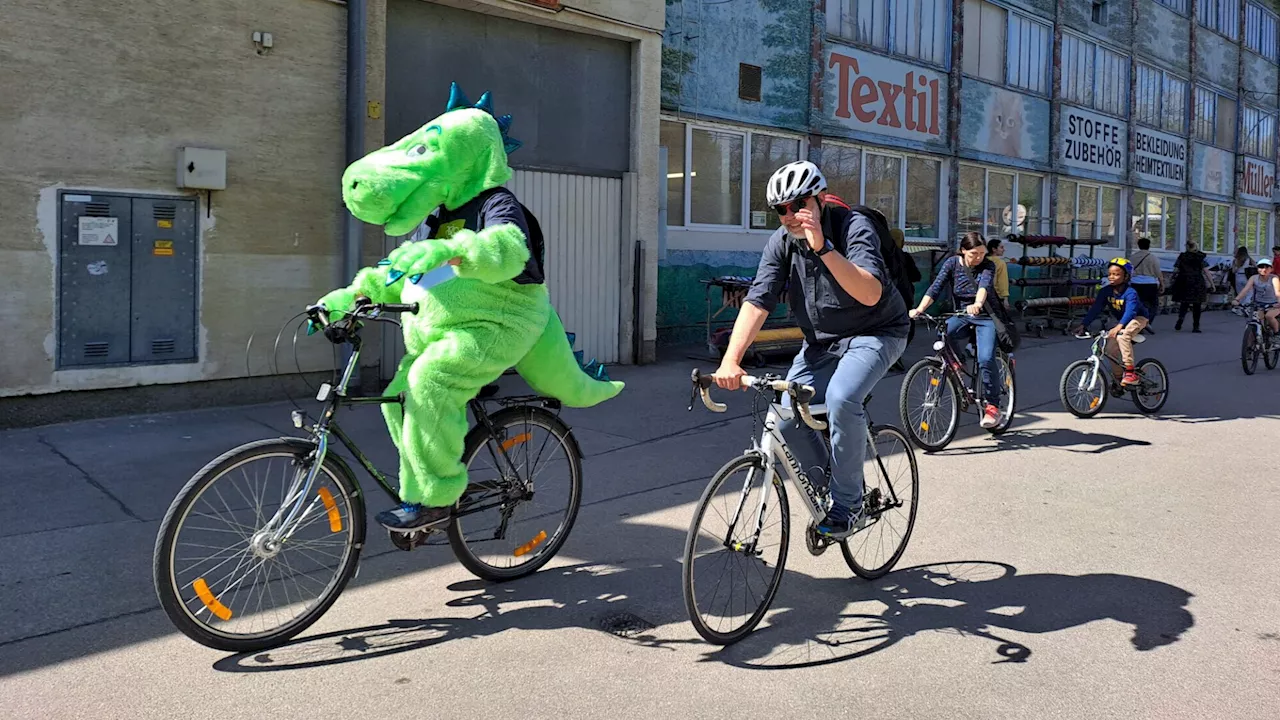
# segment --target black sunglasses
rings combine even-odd
[[[774,205],[773,209],[781,216],[791,213],[793,214],[804,208],[810,196],[805,196],[794,200],[785,204]]]

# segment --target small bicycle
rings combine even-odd
[[[1251,303],[1230,309],[1232,313],[1248,319],[1243,333],[1241,359],[1243,371],[1248,375],[1254,374],[1260,356],[1268,370],[1274,369],[1280,359],[1280,339],[1273,335],[1268,324],[1260,321],[1256,313],[1263,308]]]
[[[1139,383],[1128,387],[1121,385],[1118,378],[1123,369],[1119,362],[1105,352],[1109,330],[1105,328],[1095,334],[1074,334],[1077,339],[1093,339],[1090,357],[1071,363],[1063,372],[1060,383],[1060,400],[1066,409],[1078,418],[1090,418],[1103,411],[1109,395],[1122,396],[1128,393],[1139,410],[1145,414],[1151,414],[1160,410],[1167,400],[1169,383],[1168,373],[1161,362],[1153,358],[1145,358],[1135,363],[1135,372],[1139,378]],[[1146,340],[1140,333],[1133,341],[1140,344]]]
[[[742,377],[744,387],[755,390],[752,415],[759,425],[761,400],[769,407],[759,437],[753,424],[751,448],[722,467],[707,484],[691,520],[683,555],[682,584],[686,609],[697,632],[708,642],[728,646],[749,634],[765,616],[779,588],[789,546],[791,517],[784,479],[799,488],[810,519],[805,535],[808,551],[817,557],[838,541],[846,563],[859,578],[875,579],[888,573],[904,553],[916,519],[919,476],[914,452],[904,432],[891,426],[873,424],[867,413],[868,444],[864,477],[863,516],[853,535],[839,541],[818,534],[817,527],[831,505],[827,485],[803,470],[788,447],[779,426],[794,417],[792,409],[781,404],[784,393],[806,424],[821,433],[829,455],[830,441],[825,405],[808,406],[815,389],[774,375]],[[711,401],[708,391],[714,380],[695,369],[692,374],[693,394],[701,394],[703,404],[714,412],[725,412],[727,406]],[[720,572],[720,578],[695,577],[695,571]],[[763,535],[777,527],[779,539],[767,540]],[[725,604],[724,614],[715,614],[717,598]],[[746,474],[740,484],[728,480],[738,473]],[[723,526],[712,530],[703,525],[718,522]],[[829,468],[818,468],[812,475],[826,474]],[[735,589],[739,579],[748,587]],[[758,592],[750,586],[759,579]]]
[[[235,448],[208,463],[183,486],[161,521],[153,557],[153,582],[162,607],[175,626],[194,641],[219,650],[250,652],[278,646],[309,627],[329,609],[355,573],[365,541],[365,493],[346,460],[329,446],[335,436],[395,503],[401,499],[385,475],[372,464],[335,420],[340,406],[403,404],[403,396],[347,397],[348,384],[359,363],[362,324],[367,321],[396,322],[383,317],[386,313],[416,312],[417,305],[373,304],[361,297],[342,319],[330,323],[323,308],[308,308],[307,315],[335,345],[350,345],[350,354],[338,385],[322,384],[316,398],[325,405],[313,424],[301,408],[292,412],[292,424],[308,436],[264,439]],[[512,580],[535,572],[555,556],[567,538],[579,508],[582,482],[581,452],[573,434],[556,413],[558,401],[537,396],[495,397],[497,386],[489,386],[468,404],[476,422],[465,437],[463,459],[470,483],[455,506],[445,534],[455,556],[472,574],[489,581]],[[389,530],[392,544],[404,551],[426,543],[434,528],[410,533]],[[503,406],[491,415],[484,404]]]
[[[908,369],[900,388],[899,409],[902,422],[913,442],[928,452],[943,450],[957,435],[960,411],[982,413],[985,405],[981,373],[971,343],[963,363],[946,336],[946,320],[951,317],[969,317],[962,311],[936,317],[920,314],[914,319],[937,327],[937,340],[933,343],[934,355],[923,358]],[[1003,389],[1000,423],[986,430],[993,434],[1001,434],[1010,428],[1016,407],[1016,382],[1013,358],[997,346],[995,356],[997,382]]]

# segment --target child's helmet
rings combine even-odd
[[[1122,257],[1112,258],[1108,263],[1108,267],[1113,266],[1119,267],[1125,272],[1126,278],[1131,277],[1133,270],[1131,262],[1127,259]]]

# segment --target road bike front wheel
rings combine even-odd
[[[682,588],[686,608],[694,628],[708,642],[720,645],[734,644],[750,633],[765,616],[779,588],[788,552],[790,517],[787,496],[781,480],[769,468],[765,459],[756,455],[744,455],[729,462],[718,471],[704,490],[690,524],[683,555]]]
[[[864,471],[864,527],[840,543],[845,561],[857,576],[869,580],[881,577],[890,571],[900,559],[908,544],[917,514],[919,475],[915,455],[905,433],[891,426],[873,426]]]
[[[494,582],[511,580],[535,573],[555,556],[568,538],[580,506],[583,473],[579,448],[568,427],[554,414],[537,407],[521,406],[504,409],[490,416],[494,433],[481,423],[472,429],[465,442],[463,460],[467,467],[469,482],[447,531],[450,545],[458,561],[477,577]]]
[[[899,401],[900,416],[909,438],[917,445],[927,451],[935,452],[944,449],[956,435],[959,423],[959,392],[941,360],[935,357],[928,357],[919,361],[909,369],[902,382]]]
[[[250,443],[223,454],[198,471],[179,492],[161,522],[153,555],[153,583],[162,608],[176,628],[201,645],[224,651],[251,652],[278,646],[309,627],[330,608],[355,572],[365,533],[365,513],[361,494],[342,460],[326,457],[304,498],[305,478],[314,465],[315,443],[297,438],[280,438]],[[294,506],[300,509],[278,538],[272,529],[281,526]]]
[[[1243,370],[1246,375],[1252,375],[1256,370],[1257,363],[1260,352],[1256,342],[1256,332],[1254,326],[1247,324],[1242,339],[1241,361]]]
[[[1140,411],[1147,414],[1155,413],[1163,407],[1168,398],[1169,384],[1169,377],[1167,371],[1159,361],[1152,358],[1147,358],[1138,362],[1135,369],[1140,378],[1141,382],[1133,387],[1131,391],[1133,401]]]
[[[1101,376],[1104,371],[1100,371],[1095,378],[1093,361],[1088,360],[1079,360],[1069,365],[1064,371],[1060,381],[1060,399],[1064,407],[1075,416],[1081,418],[1090,418],[1101,412],[1105,406],[1109,395],[1106,380]]]

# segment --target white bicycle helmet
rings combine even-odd
[[[768,204],[772,206],[788,203],[798,198],[817,194],[827,189],[827,181],[818,167],[807,159],[786,164],[776,170],[767,183],[766,193]]]

